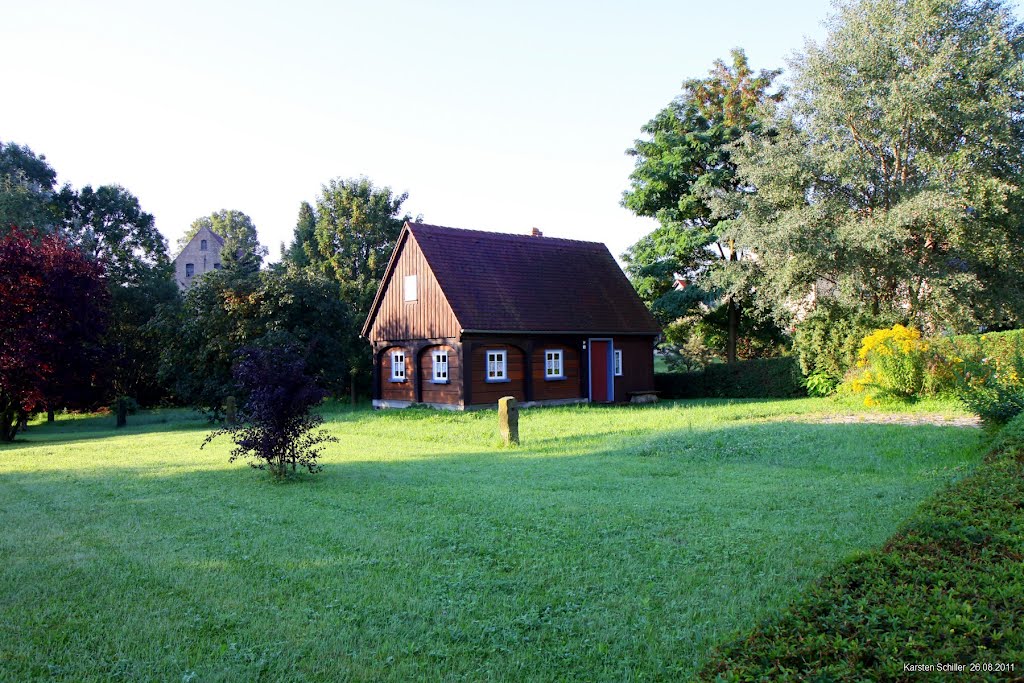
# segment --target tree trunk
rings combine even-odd
[[[47,422],[52,424],[55,420],[54,408],[47,406]]]
[[[28,412],[24,410],[18,410],[18,422],[17,426],[22,432],[27,431]]]
[[[116,402],[116,427],[119,428],[126,426],[127,410],[127,402],[123,397],[119,397]]]
[[[9,442],[14,440],[17,430],[16,414],[12,409],[8,409],[0,413],[0,441]]]
[[[728,332],[726,354],[727,363],[732,363],[736,362],[737,346],[740,319],[741,313],[739,307],[730,296],[727,304],[728,308]]]
[[[727,363],[735,363],[737,359],[737,343],[739,331],[740,315],[740,309],[733,296],[730,296],[727,301],[728,311],[728,330],[726,354],[726,359]],[[739,259],[734,240],[730,237],[729,242],[730,251],[729,256],[729,262],[738,261]]]

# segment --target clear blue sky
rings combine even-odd
[[[17,2],[1,1],[0,140],[26,144],[47,156],[63,181],[74,185],[119,183],[135,194],[172,244],[194,218],[224,207],[248,212],[275,258],[280,241],[290,240],[300,201],[313,201],[328,178],[367,175],[376,183],[409,193],[406,209],[430,222],[449,226],[524,232],[536,225],[548,235],[604,241],[616,255],[654,226],[618,206],[633,162],[624,153],[647,121],[678,92],[684,78],[701,76],[733,47],[745,47],[754,68],[785,67],[785,58],[810,38],[820,40],[831,6],[824,2],[588,2],[584,3],[372,2]]]

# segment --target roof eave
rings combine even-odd
[[[517,334],[554,335],[578,335],[601,336],[656,336],[661,333],[657,331],[619,331],[597,330],[534,330],[512,329],[463,329],[460,334]]]

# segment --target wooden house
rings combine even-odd
[[[491,406],[502,396],[512,395],[525,405],[585,402],[621,402],[653,389],[653,348],[660,329],[604,244],[546,237],[535,229],[533,235],[515,235],[405,223],[362,331],[374,349],[373,396],[375,407],[402,407],[417,404],[456,409]]]

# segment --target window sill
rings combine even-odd
[[[544,380],[547,381],[562,381],[567,379],[567,377],[563,375],[561,376],[545,376]]]
[[[408,380],[404,379],[390,379],[389,381],[392,383],[404,383]]]
[[[507,383],[511,382],[511,379],[507,378],[499,379],[493,379],[485,378],[485,382],[488,383]]]
[[[450,381],[448,380],[432,380],[431,382],[432,384],[441,385],[446,385],[450,383]]]

